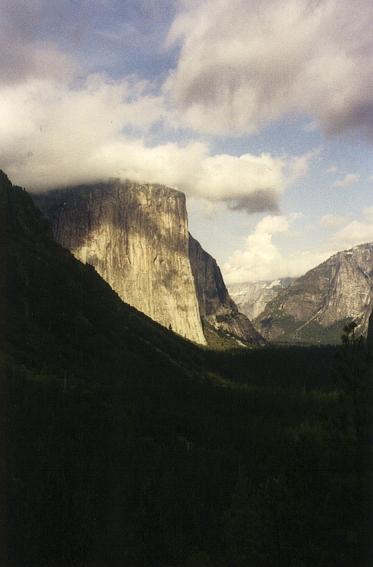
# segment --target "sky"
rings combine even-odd
[[[228,284],[300,275],[339,250],[373,240],[373,1],[367,0],[166,0],[0,0],[0,166],[14,182],[34,191],[106,180],[113,177],[165,184],[186,192],[190,231],[217,260]]]

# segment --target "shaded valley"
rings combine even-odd
[[[367,346],[349,331],[342,347],[270,347],[214,351],[189,342],[125,303],[89,264],[83,264],[53,239],[49,225],[27,193],[0,174],[0,193],[1,317],[0,351],[3,417],[0,472],[6,491],[6,517],[3,523],[3,565],[11,567],[120,567],[242,567],[250,565],[257,567],[368,567],[371,559],[369,545],[371,469],[370,465],[371,371]],[[221,284],[219,304],[237,314]],[[203,309],[209,318],[215,297],[206,296]],[[357,397],[351,398],[351,379],[356,387]],[[357,407],[360,429],[355,429]]]

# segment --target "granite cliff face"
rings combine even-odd
[[[274,341],[287,341],[294,342],[301,341],[317,343],[322,342],[339,342],[343,327],[348,321],[355,320],[358,324],[357,331],[367,334],[369,316],[372,310],[373,302],[373,243],[368,243],[337,253],[327,260],[301,277],[294,280],[290,286],[280,292],[274,300],[268,303],[263,313],[255,320],[255,324],[259,331],[268,339]]]
[[[287,288],[295,278],[282,278],[277,280],[267,281],[261,281],[247,282],[240,284],[234,284],[228,287],[229,293],[241,312],[247,316],[250,320],[254,319],[260,315],[264,310],[267,304],[274,299],[281,290]]]
[[[119,295],[122,299],[158,322],[194,342],[205,344],[201,321],[189,259],[187,215],[184,194],[162,186],[113,181],[107,184],[83,186],[41,194],[35,197],[36,202],[51,223],[56,240],[71,251],[81,262],[91,264]]]
[[[200,312],[204,328],[205,335],[218,334],[224,334],[234,341],[245,344],[250,343],[255,343],[259,344],[264,342],[262,338],[245,315],[239,312],[238,307],[231,298],[226,287],[220,270],[214,258],[209,255],[194,238],[190,234],[189,243],[189,255],[196,288]]]
[[[240,313],[228,294],[219,269],[215,262],[189,234],[185,198],[183,193],[163,186],[115,181],[109,183],[63,189],[33,196],[36,202],[51,223],[55,239],[71,251],[82,262],[91,264],[123,300],[149,316],[156,321],[198,344],[206,344],[206,337],[211,338],[213,333],[225,334],[225,339],[244,344],[260,343],[260,337],[246,317]]]

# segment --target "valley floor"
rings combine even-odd
[[[341,348],[269,348],[260,350],[202,354],[197,348],[190,362],[200,371],[186,378],[175,369],[174,375],[163,374],[155,368],[124,381],[104,376],[100,380],[67,382],[61,377],[15,364],[8,366],[7,430],[9,445],[9,549],[12,565],[45,567],[63,565],[108,566],[259,566],[368,567],[371,470],[364,456],[365,445],[359,448],[352,428],[349,402],[331,376],[339,367]]]

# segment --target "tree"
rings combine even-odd
[[[336,369],[334,373],[336,384],[340,392],[340,400],[343,406],[348,429],[352,435],[355,446],[355,466],[358,471],[366,464],[369,453],[372,385],[370,364],[371,360],[366,345],[366,341],[362,335],[358,336],[356,332],[357,324],[353,321],[344,327],[342,338],[342,348],[338,356]]]

